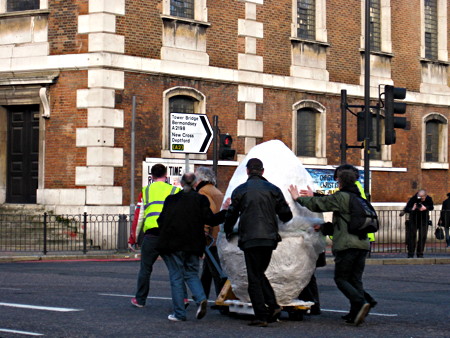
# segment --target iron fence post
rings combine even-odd
[[[84,228],[83,237],[83,253],[86,254],[87,252],[87,212],[84,212],[83,217],[83,224]]]
[[[47,214],[48,213],[44,212],[44,222],[43,243],[43,254],[46,255],[47,253]]]

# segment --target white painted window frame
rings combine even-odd
[[[326,14],[326,0],[316,0],[315,17],[315,41],[327,43]],[[298,32],[297,13],[297,0],[292,0],[292,15],[291,32],[291,36],[295,38],[299,38],[297,32]]]
[[[208,22],[207,0],[194,0],[194,20],[197,21],[204,22]],[[170,11],[170,0],[163,0],[162,14],[166,16],[171,16]]]
[[[438,46],[438,61],[448,62],[448,49],[447,14],[447,6],[448,8],[447,0],[438,0],[437,2],[438,36],[437,40]],[[421,42],[420,51],[420,55],[422,59],[425,59],[425,9],[424,0],[420,0],[420,19],[421,24],[420,29]]]
[[[162,119],[163,123],[162,134],[162,143],[161,158],[183,158],[186,156],[181,153],[171,153],[169,150],[169,134],[168,130],[169,126],[169,119],[170,115],[169,108],[169,102],[170,98],[177,96],[188,96],[193,98],[197,101],[194,106],[194,110],[196,114],[206,114],[206,96],[195,88],[181,86],[173,87],[163,92],[163,100]],[[196,159],[207,159],[206,154],[192,154],[189,158]]]
[[[6,13],[7,3],[8,0],[0,0],[0,13]],[[40,8],[38,9],[48,9],[48,0],[40,0]]]
[[[423,117],[422,124],[422,158],[421,169],[449,169],[448,156],[448,120],[443,114],[432,112]],[[428,121],[433,120],[435,115],[439,116],[440,120],[444,120],[446,122],[439,125],[439,138],[440,142],[439,147],[439,162],[425,162],[426,140],[426,125]]]
[[[381,31],[381,53],[392,53],[391,27],[391,1],[395,0],[380,0],[380,15],[381,23],[380,21]],[[363,49],[365,48],[365,0],[361,0],[361,31],[360,48]]]
[[[327,165],[326,148],[326,109],[323,105],[316,101],[312,100],[301,100],[292,105],[292,151],[296,154],[297,144],[297,114],[298,110],[306,108],[315,110],[318,115],[317,127],[316,136],[316,157],[311,157],[297,156],[303,164],[322,165]]]

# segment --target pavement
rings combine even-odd
[[[127,261],[140,260],[140,254],[137,250],[136,252],[100,252],[83,254],[70,252],[64,252],[47,254],[45,255],[41,253],[19,253],[15,252],[11,253],[0,252],[0,263],[15,262],[40,261],[54,261],[77,260],[108,260]],[[445,264],[450,264],[450,253],[431,254],[427,255],[423,258],[406,258],[406,253],[393,253],[391,254],[372,254],[372,256],[366,260],[366,265],[422,265]],[[327,264],[330,265],[334,264],[334,260],[331,254],[327,254]]]

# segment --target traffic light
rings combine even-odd
[[[407,121],[405,117],[398,117],[394,114],[405,114],[406,110],[406,103],[402,102],[397,102],[393,100],[398,99],[403,100],[406,96],[406,88],[400,88],[389,85],[386,85],[385,88],[385,130],[385,145],[396,144],[396,135],[395,128],[406,129]]]
[[[231,135],[227,133],[228,134],[220,134],[219,155],[219,159],[224,160],[233,160],[236,152],[234,149],[231,149],[232,143],[233,141]]]
[[[356,113],[357,117],[357,142],[361,142],[365,140],[365,113],[366,112],[363,111]],[[371,112],[369,116],[370,117],[369,122],[369,138],[371,142],[373,139],[373,115]]]

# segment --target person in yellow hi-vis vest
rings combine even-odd
[[[171,185],[166,183],[167,173],[167,168],[161,164],[155,164],[151,169],[152,178],[153,182],[142,189],[142,206],[140,210],[136,232],[137,234],[143,228],[144,237],[141,249],[141,257],[140,270],[138,275],[136,295],[131,300],[132,305],[140,308],[144,307],[150,290],[150,278],[152,270],[152,266],[160,254],[156,249],[159,238],[159,230],[157,220],[163,208],[164,202],[167,196],[180,192],[180,188]]]

